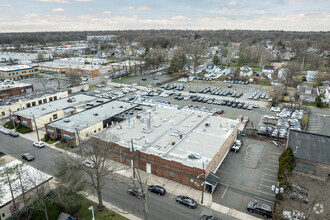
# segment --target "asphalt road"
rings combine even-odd
[[[155,219],[159,220],[164,219],[198,219],[204,214],[217,216],[225,220],[234,220],[235,218],[214,211],[204,207],[200,206],[192,210],[187,207],[180,205],[175,202],[175,196],[168,194],[164,196],[160,196],[150,193],[148,197],[148,207],[150,215],[150,219]],[[55,161],[62,153],[47,147],[40,149],[33,146],[31,141],[20,137],[14,138],[0,133],[0,151],[21,160],[21,154],[28,152],[34,155],[36,159],[28,164],[53,176],[55,169]],[[127,194],[128,187],[127,183],[132,182],[127,177],[120,176],[118,181],[109,181],[105,183],[103,190],[103,200],[137,216],[143,218],[143,213],[142,209],[143,205],[138,199]]]

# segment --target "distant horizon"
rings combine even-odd
[[[151,1],[146,0],[124,1],[94,0],[18,0],[12,1],[0,0],[0,33],[50,32],[83,31],[97,31],[101,30],[112,31],[139,30],[223,30],[282,31],[317,32],[330,32],[330,0],[256,0],[252,1],[246,0],[209,0],[205,1],[191,0],[161,0]]]

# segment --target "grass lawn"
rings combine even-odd
[[[89,85],[89,89],[96,87],[96,85],[94,83],[93,85]]]
[[[106,208],[104,208],[102,212],[99,212],[97,209],[97,204],[89,200],[84,198],[82,201],[82,205],[78,213],[76,213],[76,217],[77,216],[79,220],[88,220],[92,219],[92,213],[88,208],[91,206],[93,206],[94,210],[95,219],[100,220],[110,220],[108,219],[115,220],[122,220],[126,219],[126,218]]]

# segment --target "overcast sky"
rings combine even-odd
[[[150,29],[234,29],[312,31],[330,31],[330,0],[0,0],[0,32],[67,31],[102,30]]]

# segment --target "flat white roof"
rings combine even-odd
[[[61,110],[71,107],[82,105],[86,103],[87,103],[100,98],[81,94],[78,94],[78,95],[67,97],[43,104],[20,110],[13,113],[16,115],[22,116],[26,118],[30,118],[34,117],[31,115],[34,115],[36,119],[37,118],[44,115]],[[75,101],[70,102],[67,100],[71,99],[71,101],[74,97]]]
[[[27,192],[39,185],[53,178],[51,176],[28,165],[18,160],[14,160],[0,167],[0,172],[4,174],[6,169],[10,169],[18,165],[22,165],[21,170],[22,170],[21,175],[22,184],[26,192]],[[9,185],[4,183],[7,179],[6,175],[2,175],[4,176],[0,176],[0,182],[1,182],[0,186],[2,194],[0,198],[0,207],[13,200],[12,199],[11,193]],[[11,185],[14,190],[13,191],[14,197],[16,198],[23,194],[20,185],[18,176],[19,175],[15,172],[8,174],[11,181]]]
[[[179,162],[188,166],[202,168],[202,161],[207,166],[216,153],[232,133],[238,121],[211,115],[204,113],[198,113],[190,111],[165,108],[156,106],[151,108],[152,110],[143,111],[140,115],[134,117],[130,121],[126,120],[115,126],[100,133],[96,137],[106,141],[112,141],[108,138],[115,134],[119,139],[118,144],[125,147],[130,147],[131,138],[133,142],[135,148],[145,153],[156,155],[165,159]],[[197,154],[201,156],[201,159],[189,159],[188,154]],[[147,127],[150,120],[150,128]]]
[[[0,71],[16,71],[24,69],[31,69],[32,67],[28,65],[14,65],[10,66],[0,66]]]
[[[134,104],[115,100],[97,106],[75,114],[66,118],[53,122],[48,124],[49,126],[57,128],[62,129],[69,132],[75,132],[76,129],[81,130],[89,127],[118,114],[132,108],[136,107],[138,105]]]
[[[0,90],[3,90],[12,88],[16,88],[30,86],[33,84],[19,82],[15,81],[11,81],[9,82],[0,82]]]

